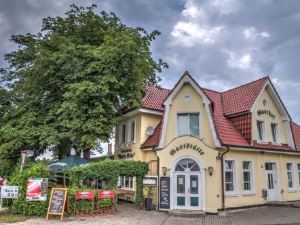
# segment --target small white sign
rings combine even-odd
[[[2,200],[4,198],[13,199],[18,198],[19,191],[19,187],[17,186],[2,186],[1,189],[1,196]]]
[[[145,177],[143,180],[143,185],[146,186],[157,186],[157,177]]]

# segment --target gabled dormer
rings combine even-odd
[[[250,110],[252,115],[252,143],[254,147],[258,144],[264,144],[284,146],[288,146],[294,150],[294,144],[292,132],[290,124],[291,119],[288,112],[273,85],[269,79],[267,79],[259,94]]]
[[[215,129],[211,112],[212,102],[201,87],[197,83],[189,74],[187,71],[183,75],[171,91],[163,103],[164,109],[160,142],[158,147],[163,148],[167,145],[174,139],[183,136],[193,136],[202,140],[206,143],[212,146],[219,147],[220,145]]]

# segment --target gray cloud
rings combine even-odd
[[[174,1],[162,0],[154,0],[150,1],[142,0],[113,0],[107,1],[53,0],[49,1],[45,0],[0,0],[0,55],[10,51],[15,47],[8,40],[10,35],[22,33],[39,31],[42,18],[48,16],[63,15],[67,11],[70,4],[87,5],[94,3],[98,4],[98,10],[102,9],[115,12],[124,22],[131,26],[140,26],[145,28],[149,31],[157,29],[163,33],[152,45],[153,54],[155,58],[161,58],[167,61],[171,67],[159,75],[163,78],[162,85],[171,88],[185,70],[189,70],[199,83],[202,86],[219,90],[224,90],[258,78],[264,75],[270,75],[281,96],[295,121],[300,122],[300,90],[300,77],[298,73],[298,67],[300,55],[300,1],[296,0],[283,1],[269,0],[260,1],[214,0],[178,0]],[[0,66],[6,64],[1,56]]]

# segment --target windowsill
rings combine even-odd
[[[281,143],[277,142],[272,142],[273,145],[276,145],[281,146]]]
[[[134,191],[134,188],[130,188],[126,187],[128,188],[124,187],[120,187],[121,190],[132,191]]]
[[[178,135],[175,137],[179,138],[177,137],[182,137],[186,136],[193,137],[197,138],[201,140],[204,140],[204,136],[194,135],[189,134],[186,134],[182,135]]]
[[[246,196],[253,196],[257,194],[254,192],[245,192],[241,195]]]
[[[295,189],[290,189],[289,188],[288,193],[294,193],[298,191]]]
[[[257,140],[257,143],[260,144],[269,144],[269,142],[262,140]]]
[[[235,192],[230,193],[226,193],[225,191],[225,197],[238,197],[239,195],[239,194]]]

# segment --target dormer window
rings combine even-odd
[[[177,115],[177,135],[180,136],[187,135],[200,136],[199,119],[199,113],[181,113]]]
[[[263,141],[264,139],[264,121],[257,121],[258,136],[259,141]]]
[[[272,132],[273,142],[276,142],[274,143],[278,142],[278,124],[274,123],[271,123],[271,128]]]

